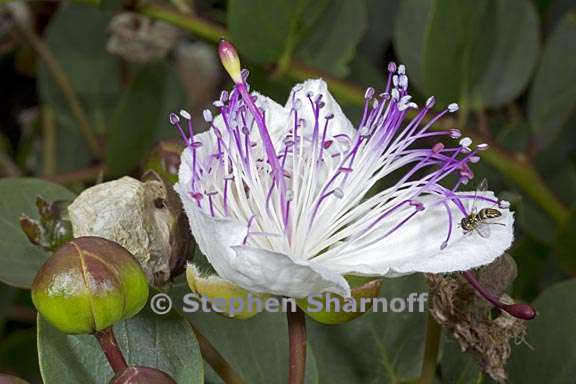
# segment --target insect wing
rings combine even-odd
[[[475,227],[476,230],[479,235],[484,238],[489,238],[491,233],[489,225],[485,223],[481,223]]]
[[[476,204],[477,206],[478,197],[478,193],[480,192],[484,192],[488,190],[488,183],[486,178],[483,178],[475,191],[471,208],[470,212],[472,213],[476,213],[477,211]]]

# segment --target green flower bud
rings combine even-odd
[[[311,318],[321,323],[330,325],[346,323],[356,318],[369,311],[372,306],[371,299],[377,297],[379,293],[381,285],[381,280],[372,278],[353,276],[345,276],[351,287],[351,297],[346,299],[336,294],[329,294],[331,300],[338,300],[338,306],[340,310],[335,311],[333,307],[331,311],[325,310],[328,308],[327,295],[324,295],[322,300],[316,300],[322,302],[322,311],[317,311],[309,310],[310,304],[306,298],[297,300],[298,306]],[[364,300],[365,306],[361,305]]]
[[[146,367],[130,367],[116,375],[110,382],[110,384],[176,384],[176,381],[167,374],[160,370]]]
[[[20,378],[10,375],[4,374],[0,374],[0,384],[28,384],[30,383]]]
[[[56,251],[43,265],[36,276],[32,286],[32,300],[40,314],[54,326],[63,332],[73,334],[92,333],[106,329],[115,323],[138,313],[146,303],[148,295],[148,286],[145,274],[133,255],[116,243],[99,237],[80,237],[67,243]]]
[[[195,265],[188,265],[186,272],[187,281],[191,290],[208,299],[217,308],[213,308],[216,312],[226,317],[243,320],[248,319],[254,316],[258,313],[255,305],[250,308],[244,308],[249,301],[248,294],[263,301],[269,295],[254,293],[250,292],[223,279],[216,275],[205,276],[200,273]],[[219,300],[224,305],[219,305]]]

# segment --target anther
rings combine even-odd
[[[175,124],[177,124],[180,120],[180,119],[177,114],[174,113],[170,113],[169,118],[170,123],[174,125]]]
[[[447,108],[449,112],[454,113],[452,112],[456,112],[459,108],[459,105],[456,103],[453,103],[449,104]]]
[[[372,87],[368,87],[365,92],[364,98],[367,100],[371,99],[373,96],[375,92],[375,89]]]
[[[437,153],[441,152],[444,148],[444,144],[440,142],[439,142],[435,144],[434,145],[432,148],[432,152]]]
[[[210,110],[207,109],[203,111],[203,116],[205,121],[209,123],[211,123],[213,120],[213,116]]]

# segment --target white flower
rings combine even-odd
[[[480,192],[476,200],[474,192],[455,192],[473,176],[468,164],[478,161],[477,152],[486,146],[473,147],[467,137],[451,146],[437,143],[431,147],[425,145],[436,137],[444,136],[449,141],[460,136],[458,131],[429,131],[432,124],[447,113],[458,110],[454,104],[425,122],[425,117],[435,101],[431,98],[410,122],[405,119],[407,111],[416,107],[407,94],[408,78],[391,64],[387,90],[376,97],[372,88],[367,91],[363,117],[355,130],[321,80],[310,80],[294,87],[285,107],[255,92],[249,95],[244,80],[214,103],[220,113],[216,116],[206,113],[209,131],[194,136],[188,113],[170,115],[170,121],[179,128],[189,147],[183,152],[178,182],[175,187],[183,202],[193,234],[201,250],[221,277],[248,290],[302,298],[313,293],[330,292],[349,297],[350,288],[343,275],[383,276],[391,277],[420,272],[438,273],[468,270],[491,262],[509,248],[513,239],[513,214],[489,192]],[[458,225],[470,212],[475,200],[477,209],[496,206],[503,215],[496,221],[501,225],[490,225],[491,235],[486,239],[474,231],[466,232]],[[457,184],[448,186],[449,174]]]

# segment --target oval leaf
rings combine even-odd
[[[142,157],[151,147],[161,124],[160,119],[167,125],[168,116],[161,116],[163,109],[163,103],[169,69],[166,63],[159,63],[155,65],[146,65],[137,72],[132,83],[121,98],[110,125],[106,158],[107,170],[111,175],[120,175],[128,172],[139,165]]]
[[[534,303],[539,315],[528,324],[528,334],[526,338],[527,344],[520,344],[513,351],[511,359],[508,365],[509,374],[511,383],[536,384],[536,383],[559,384],[572,383],[576,375],[576,365],[572,364],[576,357],[576,324],[574,320],[576,316],[576,280],[570,280],[548,288]]]
[[[262,63],[273,63],[286,53],[290,54],[301,35],[307,32],[309,28],[313,26],[318,17],[328,4],[326,0],[317,1],[309,0],[278,0],[274,1],[262,0],[231,0],[229,4],[227,17],[232,41],[236,44],[240,52],[252,60]]]
[[[433,94],[445,103],[455,101],[466,102],[475,108],[500,106],[516,97],[525,88],[532,72],[537,57],[539,28],[537,15],[531,2],[522,0],[512,2],[504,0],[463,1],[455,0],[408,0],[401,3],[394,31],[394,45],[401,62],[405,63],[410,77],[423,94]]]
[[[553,142],[566,122],[570,117],[576,105],[576,55],[569,53],[574,51],[574,41],[576,41],[576,12],[567,15],[558,25],[547,40],[539,67],[529,95],[528,110],[529,120],[536,139],[535,142],[540,149]]]

